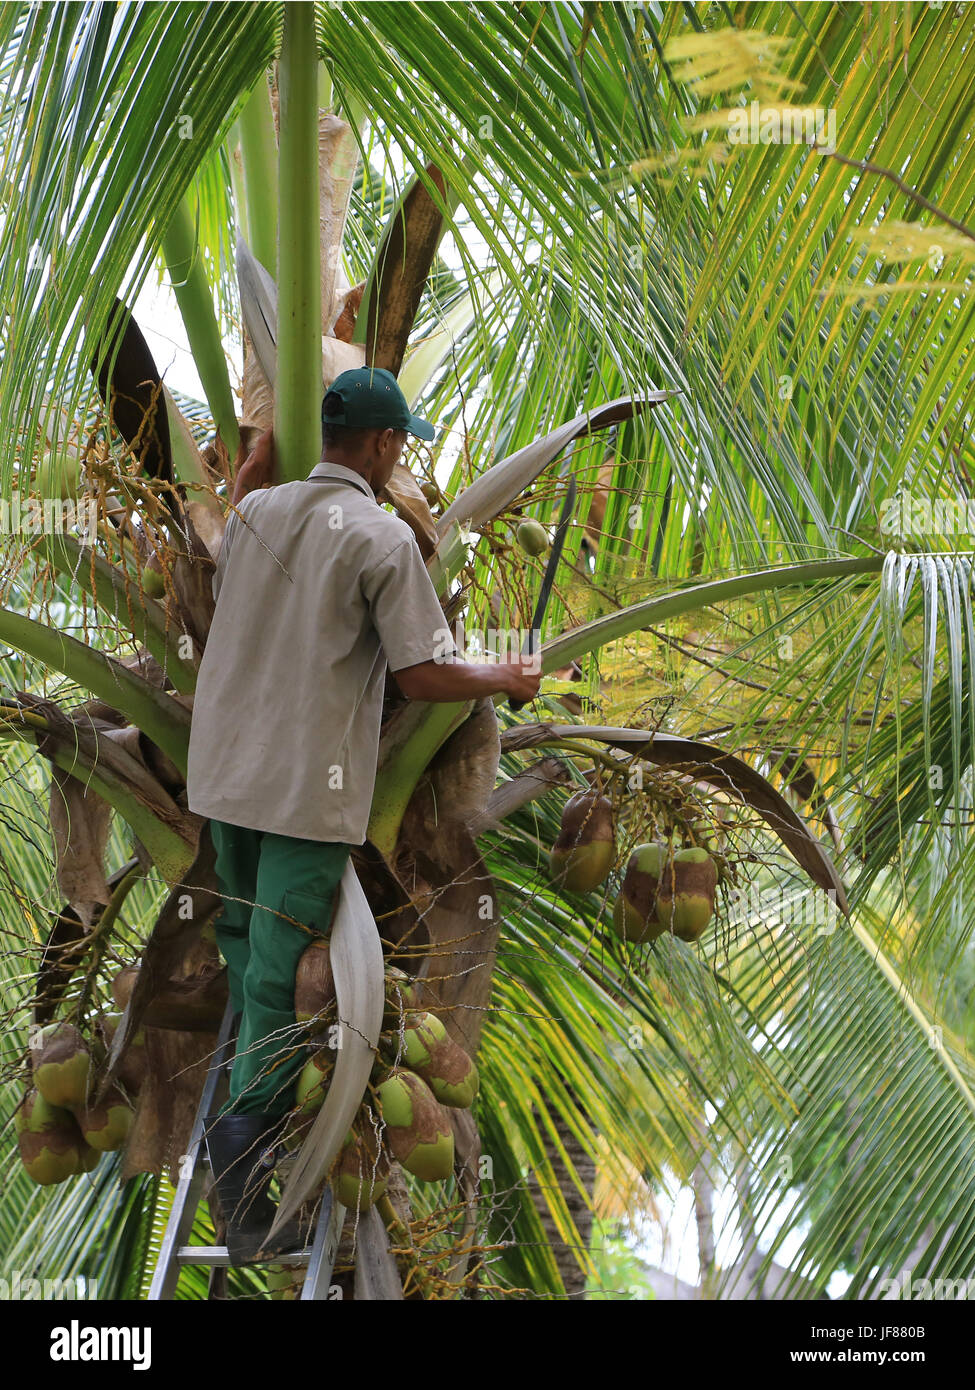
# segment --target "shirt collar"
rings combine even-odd
[[[351,483],[367,496],[372,502],[378,502],[375,494],[370,486],[360,474],[344,466],[329,461],[320,461],[308,476],[307,480],[318,479],[334,479]]]

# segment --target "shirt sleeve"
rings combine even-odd
[[[410,536],[397,545],[362,581],[362,591],[370,610],[373,625],[379,636],[389,668],[393,672],[430,660],[449,660],[457,650],[434,587],[414,539]]]

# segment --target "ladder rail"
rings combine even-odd
[[[185,1248],[202,1194],[204,1174],[200,1164],[200,1154],[206,1117],[211,1113],[221,1075],[228,1060],[233,1014],[231,1005],[228,1001],[218,1036],[215,1054],[207,1073],[190,1136],[187,1153],[180,1158],[180,1175],[160,1249],[148,1297],[150,1302],[173,1298],[181,1269],[180,1248]]]
[[[322,1197],[314,1239],[299,1301],[321,1301],[327,1298],[346,1212],[346,1208],[335,1199],[332,1188],[326,1184]]]

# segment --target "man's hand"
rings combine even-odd
[[[457,660],[440,662],[431,660],[394,672],[394,678],[407,699],[429,702],[450,702],[477,699],[503,694],[525,703],[535,698],[540,686],[541,672],[533,669],[540,664],[537,656],[517,659],[514,663],[472,664]]]
[[[258,439],[252,452],[237,470],[231,501],[235,505],[250,492],[270,486],[274,482],[276,474],[276,458],[272,430],[268,429]]]
[[[504,672],[506,683],[500,691],[515,700],[526,704],[537,697],[541,680],[540,663],[537,655],[520,659],[514,662],[501,664],[496,669],[499,675]]]

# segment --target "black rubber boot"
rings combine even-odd
[[[226,1240],[230,1264],[237,1265],[267,1260],[305,1247],[304,1235],[296,1221],[291,1222],[269,1243],[267,1236],[277,1209],[267,1194],[278,1155],[278,1141],[287,1117],[274,1117],[263,1114],[209,1116],[205,1121],[205,1135],[211,1169],[221,1210],[227,1229]]]

